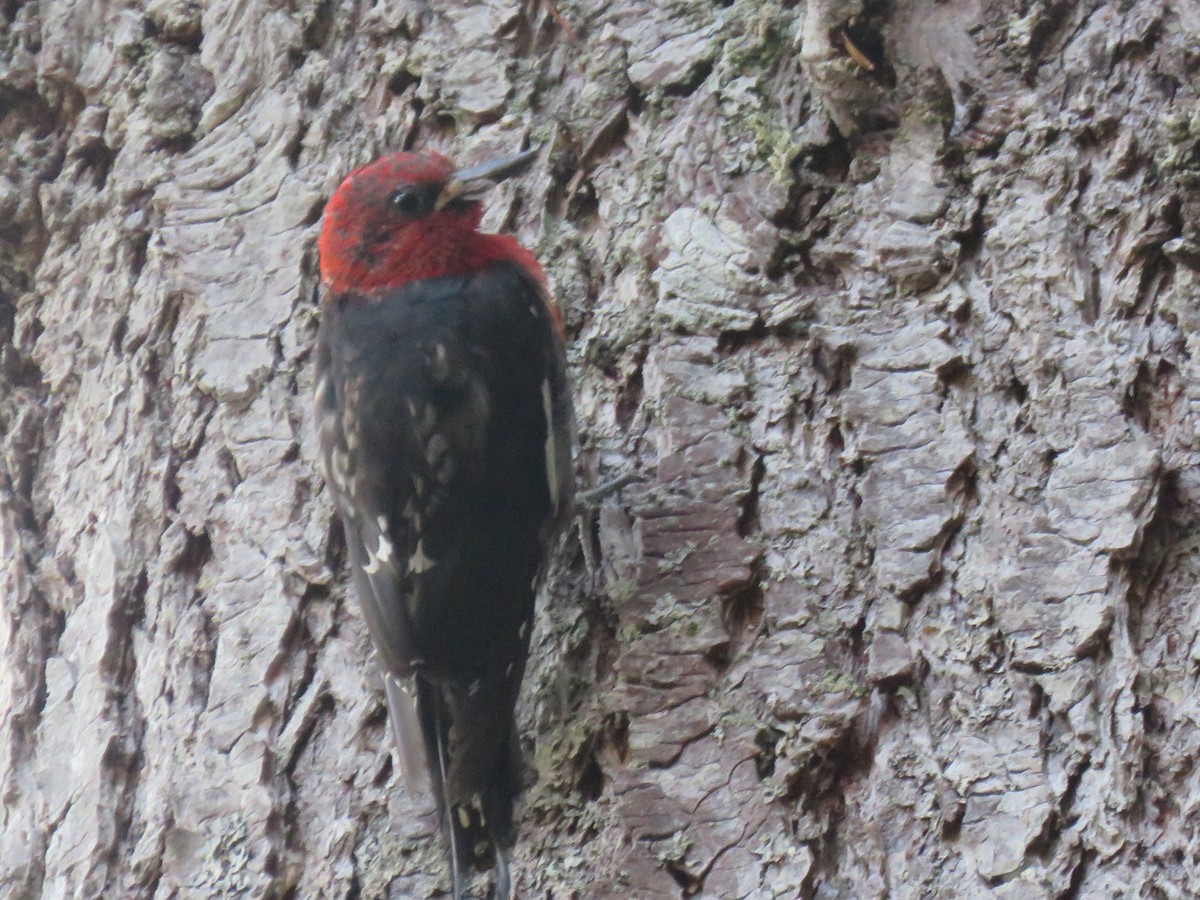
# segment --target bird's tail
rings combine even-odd
[[[508,900],[510,893],[509,855],[515,836],[513,821],[514,802],[519,786],[517,755],[511,731],[511,710],[497,709],[495,696],[487,706],[477,702],[482,692],[454,683],[433,684],[418,677],[418,707],[434,793],[448,846],[455,900],[467,899],[474,872],[495,867],[493,900]]]

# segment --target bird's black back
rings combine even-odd
[[[562,344],[540,286],[516,264],[500,261],[477,273],[412,282],[374,298],[346,294],[326,300],[318,347],[317,415],[328,481],[342,515],[350,564],[370,633],[385,670],[415,701],[431,778],[445,805],[460,860],[476,861],[480,834],[504,847],[512,842],[512,801],[518,782],[514,753],[513,712],[528,651],[536,587],[551,543],[570,505],[573,421]]]

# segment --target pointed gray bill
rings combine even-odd
[[[476,200],[481,198],[496,185],[509,178],[523,173],[529,169],[539,153],[536,148],[514,155],[464,168],[454,172],[435,201],[435,211],[456,200]]]

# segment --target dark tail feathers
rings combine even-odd
[[[509,900],[511,889],[509,869],[510,851],[516,837],[513,822],[514,801],[519,789],[518,758],[512,734],[511,713],[493,696],[489,705],[478,689],[472,695],[467,687],[452,683],[433,684],[418,676],[418,709],[433,789],[449,850],[454,900],[469,900],[474,873],[495,867],[493,900]]]

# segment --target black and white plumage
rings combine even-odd
[[[343,521],[350,568],[383,674],[406,779],[426,764],[452,847],[455,897],[465,896],[470,868],[496,864],[495,897],[508,896],[508,850],[513,844],[513,805],[520,783],[513,713],[527,660],[536,592],[551,546],[573,503],[573,417],[560,328],[540,282],[518,262],[499,259],[474,272],[421,279],[373,293],[332,293],[323,304],[317,359],[316,413],[327,480]]]

